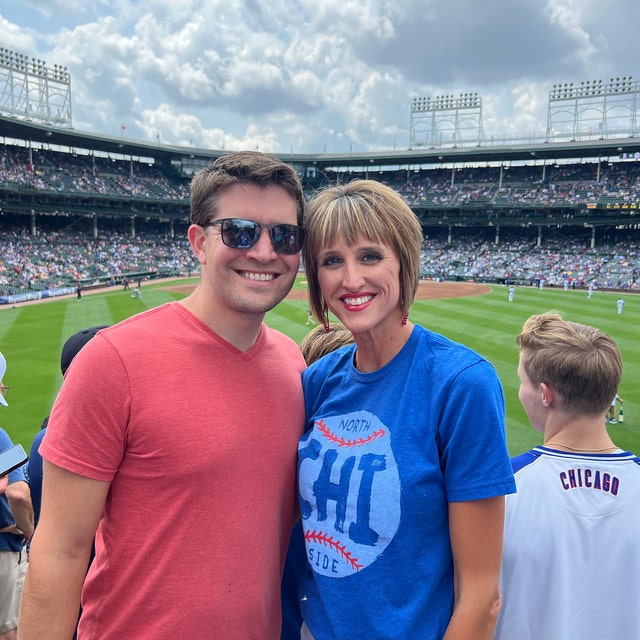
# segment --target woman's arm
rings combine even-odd
[[[454,566],[454,610],[444,640],[491,640],[501,605],[500,584],[505,502],[504,495],[492,498],[473,501],[449,503],[449,524]]]

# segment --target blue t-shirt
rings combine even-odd
[[[43,461],[42,457],[39,453],[39,447],[46,432],[46,428],[42,428],[36,435],[32,443],[29,455],[28,467],[28,474],[32,504],[34,513],[35,525],[38,521],[40,516],[43,470]]]
[[[23,538],[19,535],[8,533],[0,533],[0,551],[21,551],[23,547]],[[12,514],[7,498],[5,494],[0,494],[0,529],[15,524],[15,520]],[[27,481],[25,474],[25,465],[23,465],[8,474],[8,483],[11,484],[18,481]],[[4,451],[14,445],[8,434],[0,427],[0,451]]]
[[[448,525],[448,503],[489,498],[516,491],[506,444],[502,387],[492,365],[470,349],[417,326],[399,354],[380,370],[365,374],[353,367],[355,345],[347,346],[320,359],[303,373],[306,408],[306,432],[299,443],[299,490],[308,566],[302,578],[299,593],[303,617],[316,640],[368,638],[442,639],[453,610],[453,564]]]

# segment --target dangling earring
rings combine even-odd
[[[401,325],[404,326],[407,324],[408,318],[408,313],[405,313],[403,316]]]
[[[322,322],[325,330],[325,334],[330,332],[329,315],[328,307],[326,301],[325,301],[323,305],[323,313]]]

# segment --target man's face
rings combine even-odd
[[[274,250],[268,230],[264,227],[256,244],[252,248],[237,249],[226,246],[222,241],[220,224],[204,228],[196,228],[189,232],[193,247],[202,266],[202,286],[213,295],[213,305],[221,312],[263,315],[278,304],[290,291],[299,267],[299,253],[291,255],[278,253]],[[286,224],[297,225],[296,201],[279,185],[270,185],[264,188],[249,184],[236,184],[224,191],[218,199],[218,211],[215,219],[238,218],[255,221],[263,225]]]

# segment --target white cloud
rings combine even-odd
[[[74,126],[108,134],[127,124],[127,136],[155,140],[159,129],[166,143],[238,147],[280,151],[360,150],[408,146],[411,97],[476,92],[482,97],[485,134],[545,130],[548,92],[553,83],[628,75],[640,66],[635,30],[640,18],[640,4],[633,0],[439,0],[180,0],[26,0],[17,7],[0,8],[0,25],[5,46],[68,67],[71,74]]]

